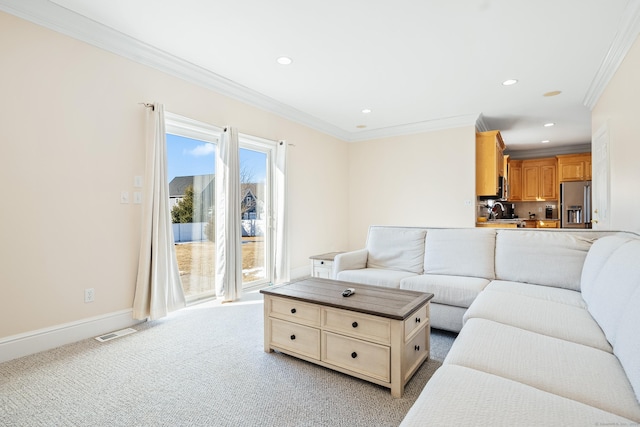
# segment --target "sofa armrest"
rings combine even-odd
[[[350,270],[366,268],[368,256],[368,249],[361,249],[355,251],[347,252],[336,255],[334,259],[333,273],[333,277],[336,277],[339,272],[345,270]]]

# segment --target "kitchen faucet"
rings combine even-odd
[[[504,212],[504,207],[502,203],[498,201],[495,201],[491,207],[486,206],[489,207],[489,217],[490,219],[492,215],[494,219],[497,219],[497,214],[495,211],[498,206],[500,207],[500,215],[501,217]]]

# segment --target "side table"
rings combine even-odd
[[[311,277],[318,278],[333,279],[333,265],[335,256],[343,252],[331,252],[323,254],[315,255],[309,257],[311,261]]]

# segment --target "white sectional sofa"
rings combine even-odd
[[[638,425],[640,417],[640,235],[623,232],[511,229],[440,229],[373,226],[369,231],[366,248],[336,256],[333,273],[337,279],[434,293],[431,315],[432,327],[460,332],[442,365],[432,377],[403,421],[402,426],[535,426]]]

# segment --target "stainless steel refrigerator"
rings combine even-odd
[[[591,181],[577,181],[575,182],[564,182],[560,184],[560,219],[562,228],[591,228]]]

